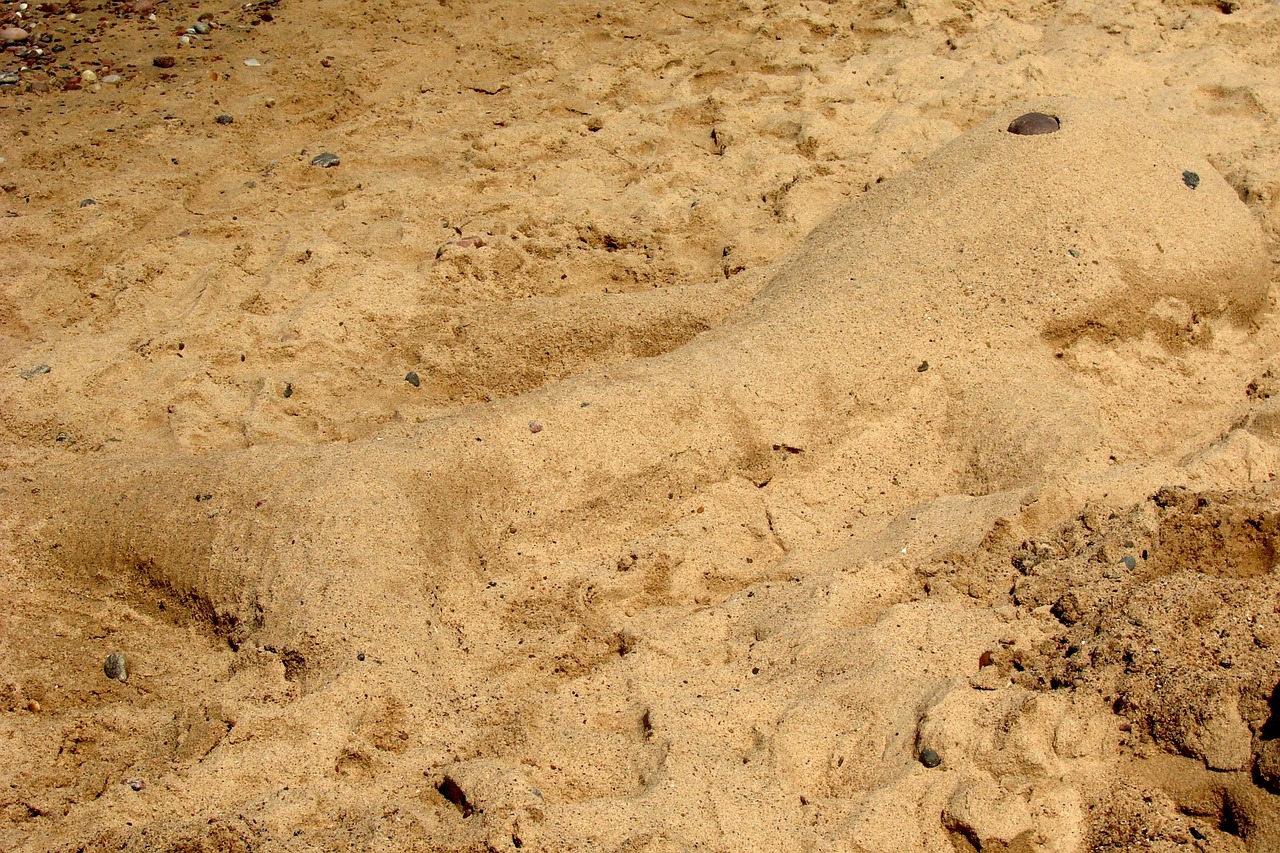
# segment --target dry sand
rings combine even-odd
[[[29,38],[0,56],[0,175],[0,598],[0,848],[28,850],[907,851],[1280,850],[1280,357],[1273,284],[1280,209],[1280,5],[1268,2],[869,2],[620,4],[281,1],[219,6],[39,5],[23,11]],[[1057,133],[1013,135],[1009,121],[1032,108],[1060,118]],[[103,661],[124,654],[128,680],[108,679]],[[211,30],[183,46],[178,37],[202,18]]]

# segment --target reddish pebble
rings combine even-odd
[[[529,421],[528,427],[531,433],[538,433],[543,430],[543,426],[540,422],[536,421]]]
[[[979,660],[979,667],[984,668],[991,665],[993,662],[992,653],[988,650],[981,653]]]
[[[23,41],[27,39],[29,35],[27,31],[19,27],[11,26],[0,29],[0,42],[7,44]]]
[[[161,55],[163,56],[158,56],[153,59],[153,66],[161,68],[172,68],[175,64],[176,61],[174,57],[169,55]]]

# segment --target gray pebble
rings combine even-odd
[[[36,376],[46,374],[51,371],[51,367],[47,364],[41,364],[27,370],[22,371],[20,374],[23,379],[30,379]]]
[[[311,160],[311,165],[326,168],[335,167],[341,163],[339,156],[330,152],[325,152],[318,155]]]
[[[81,201],[79,206],[82,208],[93,206],[97,204],[96,200],[92,198],[86,198]]]
[[[1200,182],[1200,176],[1195,172],[1188,170],[1184,170],[1182,173],[1182,178],[1185,185],[1193,190],[1197,188]]]
[[[1126,555],[1120,559],[1121,561],[1128,569],[1132,570],[1136,568],[1136,559],[1130,555]]]
[[[212,30],[212,26],[207,22],[203,21],[199,21],[194,24],[193,28],[197,34],[207,34]]]
[[[220,124],[230,124],[234,122],[234,118],[230,115],[225,113],[217,116],[215,121]]]
[[[108,678],[127,683],[128,675],[127,661],[124,654],[120,652],[113,652],[107,656],[103,667],[104,673]]]
[[[4,72],[0,74],[0,85],[12,85],[17,84],[20,80],[19,74],[12,72]]]
[[[410,370],[405,377],[405,381],[415,387],[420,387],[420,379],[417,373]]]
[[[921,764],[927,768],[935,768],[941,764],[941,759],[938,753],[933,748],[924,748],[919,755],[919,760]]]
[[[1038,112],[1030,112],[1022,115],[1014,119],[1008,127],[1008,132],[1017,135],[1037,135],[1057,132],[1061,126],[1061,122],[1057,117]]]

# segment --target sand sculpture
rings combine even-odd
[[[1186,347],[1212,323],[1247,327],[1264,303],[1270,270],[1259,230],[1236,194],[1207,162],[1166,145],[1117,105],[1051,99],[996,114],[903,175],[838,208],[776,271],[741,314],[673,352],[569,379],[515,398],[474,406],[428,424],[414,438],[308,448],[262,448],[190,458],[109,460],[33,474],[46,540],[65,564],[132,579],[185,605],[235,648],[260,648],[280,657],[286,676],[305,696],[412,671],[435,693],[467,694],[467,672],[499,673],[532,645],[574,630],[613,653],[636,641],[624,626],[627,601],[716,602],[786,566],[787,525],[803,523],[769,503],[795,466],[807,466],[817,527],[847,514],[858,538],[857,510],[878,502],[890,484],[938,459],[959,461],[916,474],[917,494],[1010,496],[1063,465],[1103,470],[1115,457],[1143,452],[1146,432],[1094,401],[1093,376],[1075,355],[1080,347],[1123,347],[1141,339]],[[784,722],[774,760],[785,779],[824,778],[802,736],[839,710],[834,693]],[[578,625],[536,624],[537,589],[577,598]],[[684,562],[658,560],[635,543],[666,528],[691,548]],[[1011,121],[1030,107],[1058,118],[1058,130],[1027,135],[1008,132]],[[730,567],[719,557],[735,549],[759,557]],[[979,812],[987,782],[969,780],[967,789]],[[842,785],[889,785],[872,771]],[[860,454],[861,437],[875,433],[877,454]],[[927,849],[927,839],[907,839],[899,849]],[[912,753],[909,737],[884,754]],[[1066,807],[1054,820],[1079,817]]]

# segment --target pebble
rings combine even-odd
[[[1037,112],[1031,112],[1015,118],[1008,127],[1008,132],[1018,135],[1035,135],[1051,133],[1058,131],[1061,125],[1060,120],[1053,116]]]
[[[113,73],[105,75],[101,78],[101,82],[111,84],[118,83],[123,79],[121,75]]]
[[[12,85],[18,83],[20,79],[18,74],[13,72],[4,72],[0,74],[0,85]]]
[[[1136,567],[1136,559],[1130,555],[1126,555],[1121,558],[1121,562],[1130,570],[1134,570]]]
[[[176,61],[174,57],[170,55],[161,55],[153,58],[153,66],[161,68],[171,68],[175,65]]]
[[[1197,188],[1200,182],[1200,176],[1195,172],[1188,170],[1184,170],[1182,173],[1182,179],[1185,185],[1193,190]]]
[[[193,28],[197,34],[207,34],[212,31],[212,26],[207,22],[203,21],[199,21],[194,24]]]
[[[23,41],[29,37],[29,32],[19,27],[11,26],[0,29],[0,42],[7,44]]]
[[[220,124],[231,124],[234,122],[234,118],[228,114],[221,114],[216,117],[215,121]]]
[[[937,752],[931,748],[924,748],[919,755],[919,760],[921,764],[927,768],[935,768],[941,764],[941,758]]]
[[[96,83],[99,79],[95,71],[87,69],[81,72],[81,81],[88,84]]]
[[[47,364],[41,364],[27,370],[22,371],[20,374],[23,379],[30,379],[36,376],[46,374],[51,371],[51,367]]]
[[[127,682],[128,678],[127,660],[124,654],[120,652],[113,652],[107,656],[103,666],[104,673],[108,678],[120,681],[121,683]]]
[[[929,364],[927,361],[922,361],[916,368],[917,372],[926,372],[929,368]]]
[[[258,59],[254,58],[248,58],[243,61],[243,65],[250,67],[260,67],[262,63]]]
[[[93,206],[97,204],[96,200],[92,198],[85,198],[80,202],[79,206],[82,208]]]
[[[311,165],[326,168],[334,167],[339,165],[341,161],[338,155],[329,152],[325,152],[318,155],[311,160]]]
[[[415,387],[420,387],[420,378],[416,372],[410,371],[405,375],[405,381]]]
[[[146,781],[141,777],[125,777],[120,781],[136,792],[140,792],[146,788]]]
[[[41,710],[41,705],[36,699],[29,699],[27,703],[27,708],[30,713],[39,713]]]
[[[530,421],[528,424],[529,431],[534,434],[538,433],[542,431],[544,427],[540,422],[536,421]]]

